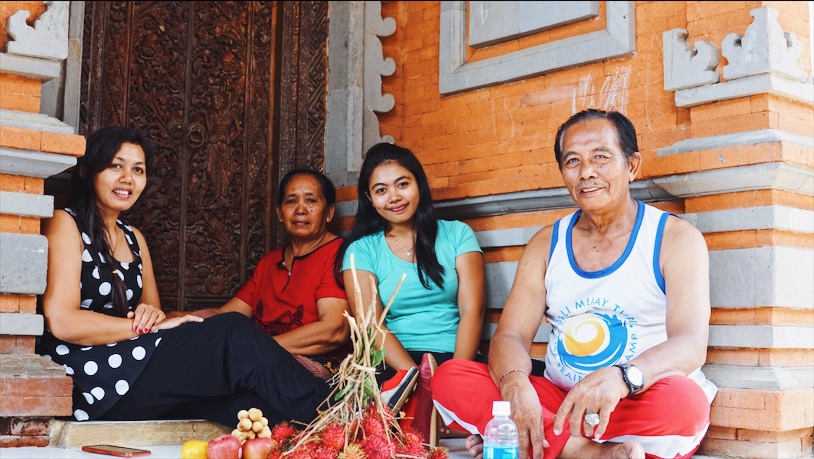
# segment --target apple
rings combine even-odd
[[[278,445],[276,441],[270,438],[253,438],[245,441],[242,447],[243,459],[267,459],[272,450],[274,450]]]
[[[230,434],[223,434],[212,439],[208,442],[207,451],[207,457],[213,459],[241,459],[241,443],[237,438]]]

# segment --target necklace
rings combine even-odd
[[[119,240],[119,236],[118,231],[114,231],[115,236],[115,242],[112,246],[111,249],[111,253],[115,254],[116,251],[118,246]],[[108,239],[111,239],[110,234],[109,232],[108,235]],[[108,241],[111,242],[113,241]]]
[[[400,248],[404,251],[407,257],[411,257],[415,246],[415,243],[410,249],[406,249],[398,240],[392,233],[388,233],[393,239],[394,241],[398,246]]]

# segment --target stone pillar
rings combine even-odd
[[[40,234],[40,220],[53,215],[53,197],[44,195],[44,179],[75,165],[77,156],[84,154],[85,138],[74,134],[74,128],[54,118],[40,114],[41,84],[60,76],[62,62],[68,55],[68,2],[14,1],[0,4],[0,22],[6,24],[11,41],[6,43],[6,33],[0,33],[0,48],[8,51],[0,54],[0,399],[0,446],[44,446],[49,443],[51,417],[71,415],[72,384],[63,367],[34,354],[35,339],[43,332],[44,320],[36,311],[37,295],[45,291],[47,268],[47,239]],[[25,21],[31,15],[38,17],[32,28]]]
[[[708,36],[729,16],[718,9],[709,18],[704,4],[688,6],[688,28],[664,32],[664,89],[675,92],[675,105],[689,110],[691,137],[661,149],[649,172],[655,182],[674,196],[684,198],[685,216],[704,233],[710,252],[712,314],[706,375],[721,388],[712,406],[711,427],[698,453],[726,457],[811,457],[814,426],[814,250],[812,244],[814,232],[814,89],[810,70],[802,67],[801,48],[795,34],[782,30],[783,14],[791,25],[796,17],[808,16],[807,3],[777,3],[780,11],[765,6],[749,11],[754,20],[745,30],[732,30],[720,44],[727,63],[719,74],[718,46],[700,39],[690,48],[687,35]],[[734,8],[747,8],[733,2],[723,2]]]

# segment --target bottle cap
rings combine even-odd
[[[492,416],[502,416],[509,417],[511,414],[511,405],[509,401],[493,401]]]

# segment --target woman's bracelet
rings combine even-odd
[[[518,372],[522,373],[523,374],[527,377],[528,377],[528,372],[527,374],[525,370],[519,369],[512,369],[503,373],[500,377],[498,381],[498,390],[500,391],[501,386],[503,381],[505,377],[513,373]]]

